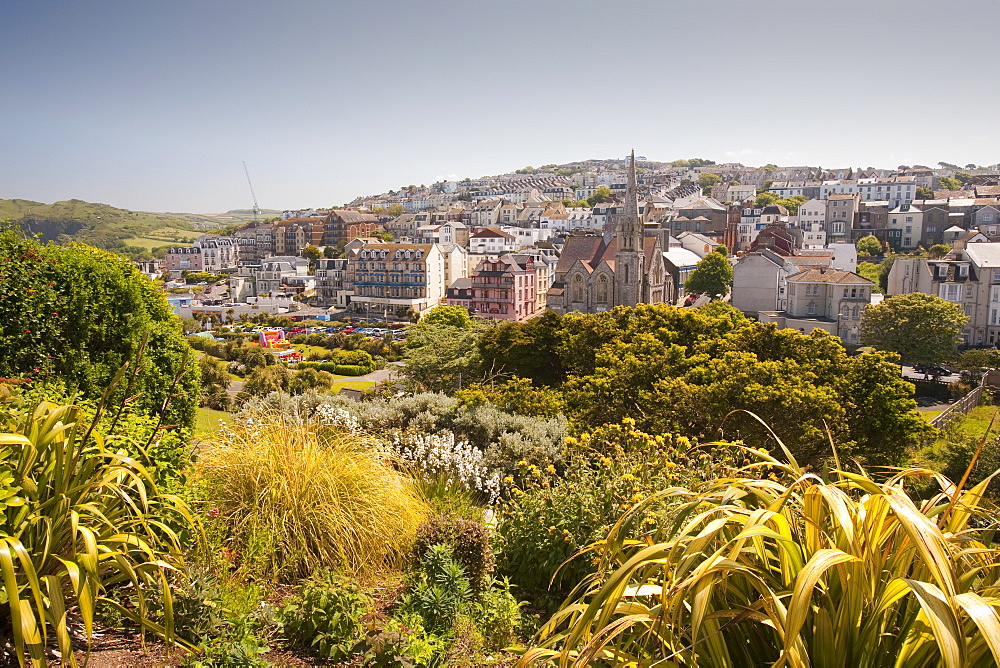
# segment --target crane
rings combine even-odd
[[[258,215],[262,212],[257,202],[256,198],[245,161],[243,161],[244,170],[248,181],[248,183],[253,200],[253,210],[254,220],[256,222]]]

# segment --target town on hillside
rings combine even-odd
[[[733,269],[731,305],[757,319],[808,332],[818,327],[840,337],[845,344],[858,345],[860,313],[874,299],[912,292],[930,293],[961,305],[970,319],[961,335],[968,345],[995,345],[999,335],[1000,244],[1000,170],[939,163],[938,168],[900,165],[896,170],[767,165],[760,168],[697,159],[663,164],[629,156],[620,160],[592,160],[489,177],[416,186],[356,199],[343,208],[287,210],[278,218],[248,224],[225,235],[206,233],[189,246],[168,247],[162,259],[137,263],[146,274],[166,276],[177,315],[232,320],[242,315],[287,314],[300,319],[350,316],[391,322],[416,317],[439,305],[461,305],[480,318],[522,321],[546,311],[593,313],[642,302],[693,305],[704,297],[686,288],[687,279],[706,255],[724,245]],[[879,286],[858,272],[858,240],[870,238],[860,259],[878,262],[885,253],[913,256],[895,264]],[[208,289],[185,291],[187,285],[201,281]],[[932,258],[917,251],[947,247]]]

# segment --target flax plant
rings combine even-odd
[[[116,447],[93,428],[105,404],[102,400],[97,416],[88,424],[80,407],[42,402],[17,425],[5,425],[19,431],[0,433],[0,655],[7,640],[22,667],[28,659],[33,666],[42,666],[53,637],[63,664],[75,665],[70,634],[81,626],[88,641],[93,634],[95,605],[103,600],[142,628],[168,640],[174,640],[169,574],[183,567],[181,540],[171,526],[190,526],[194,521],[187,506],[177,497],[159,494],[144,464]],[[135,606],[125,607],[105,596],[112,587],[130,584],[135,595]],[[155,595],[162,613],[154,619],[146,604]]]
[[[289,418],[276,411],[257,414],[252,419],[223,431],[211,441],[203,443],[197,471],[206,489],[206,504],[222,525],[223,538],[242,562],[268,576],[295,581],[324,567],[366,577],[401,564],[428,509],[415,483],[385,443],[345,427]]]
[[[533,647],[524,653],[519,665],[549,663],[561,666],[814,666],[824,668],[911,666],[993,666],[1000,662],[1000,567],[993,531],[995,518],[983,497],[989,479],[967,490],[931,470],[912,468],[899,471],[878,483],[866,472],[837,471],[826,477],[803,471],[779,441],[788,463],[737,443],[711,444],[738,450],[752,461],[735,477],[717,480],[697,489],[667,489],[628,510],[604,539],[586,550],[601,563],[600,573],[580,587],[540,631]],[[664,498],[679,502],[673,523],[649,533],[640,541],[626,539],[649,504]],[[932,478],[941,491],[924,501],[916,501],[905,491],[908,483]]]

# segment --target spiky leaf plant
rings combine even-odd
[[[88,640],[92,636],[95,604],[103,600],[144,629],[169,640],[173,638],[173,620],[168,573],[183,566],[181,543],[173,527],[195,522],[182,500],[158,492],[145,466],[92,428],[79,407],[42,402],[18,424],[0,425],[0,472],[0,638],[8,638],[19,663],[41,666],[53,638],[64,663],[74,664],[70,632],[81,626]],[[137,606],[126,608],[105,595],[110,588],[131,583]],[[157,596],[163,611],[156,622],[146,605],[150,597]]]
[[[983,498],[989,479],[967,490],[930,470],[906,469],[879,483],[866,473],[837,472],[827,478],[803,471],[787,453],[788,464],[738,443],[712,446],[737,448],[753,459],[739,477],[717,480],[698,490],[668,489],[656,496],[679,501],[673,524],[648,534],[644,542],[625,539],[653,497],[628,510],[603,541],[589,548],[601,558],[602,570],[592,581],[583,583],[567,603],[540,631],[534,647],[525,652],[520,664],[663,666],[813,666],[824,668],[911,666],[995,666],[1000,658],[1000,556],[992,532],[995,520]],[[916,501],[906,491],[909,482],[930,476],[941,490],[926,501]]]

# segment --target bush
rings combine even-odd
[[[722,453],[717,457],[695,447],[685,437],[655,436],[636,431],[627,418],[625,424],[606,426],[569,443],[563,465],[545,470],[523,461],[517,475],[506,478],[508,499],[497,507],[497,534],[500,540],[500,561],[498,570],[515,584],[521,594],[542,607],[550,607],[562,602],[579,582],[596,571],[595,566],[587,556],[576,556],[583,547],[604,537],[623,511],[649,495],[687,481],[706,480],[723,476],[735,464]],[[649,523],[656,521],[668,509],[655,506],[644,519]]]
[[[392,453],[381,441],[317,422],[288,422],[279,414],[257,414],[253,419],[238,421],[204,446],[196,469],[206,485],[207,503],[218,512],[244,562],[259,563],[260,572],[285,578],[304,577],[322,567],[361,575],[399,564],[408,553],[417,527],[428,512],[412,480],[398,471]]]
[[[296,646],[314,649],[319,656],[325,659],[345,660],[353,655],[355,647],[365,635],[364,617],[373,611],[374,605],[372,597],[354,582],[328,574],[311,577],[297,589],[296,596],[280,610],[279,617],[286,638]]]
[[[984,484],[965,491],[927,469],[903,469],[881,484],[864,474],[833,472],[828,481],[747,447],[730,446],[731,450],[754,461],[736,476],[709,482],[697,488],[664,490],[659,497],[676,498],[680,505],[673,521],[652,526],[634,541],[652,496],[631,508],[591,551],[599,565],[599,577],[581,584],[575,595],[537,637],[537,647],[521,659],[527,665],[537,660],[588,665],[626,656],[640,666],[670,655],[676,666],[836,665],[841,666],[996,666],[1000,651],[993,639],[999,628],[994,593],[1000,580],[996,567],[1000,554],[993,540],[995,516],[981,505]],[[934,476],[943,491],[917,504],[904,490],[914,480]],[[759,478],[764,470],[772,471],[772,479]]]
[[[432,516],[418,527],[413,552],[415,558],[419,563],[423,560],[432,546],[439,545],[446,545],[450,547],[454,558],[464,569],[474,591],[480,591],[486,583],[494,568],[494,559],[487,528],[479,523],[453,515],[438,515]]]
[[[56,379],[81,392],[84,398],[98,400],[126,361],[136,359],[140,350],[144,350],[143,362],[131,383],[122,383],[114,388],[114,402],[130,397],[131,408],[147,414],[158,414],[166,404],[166,423],[190,427],[194,422],[200,386],[197,362],[185,340],[180,322],[159,290],[126,259],[118,255],[80,244],[68,246],[44,245],[9,231],[0,233],[0,377]]]

